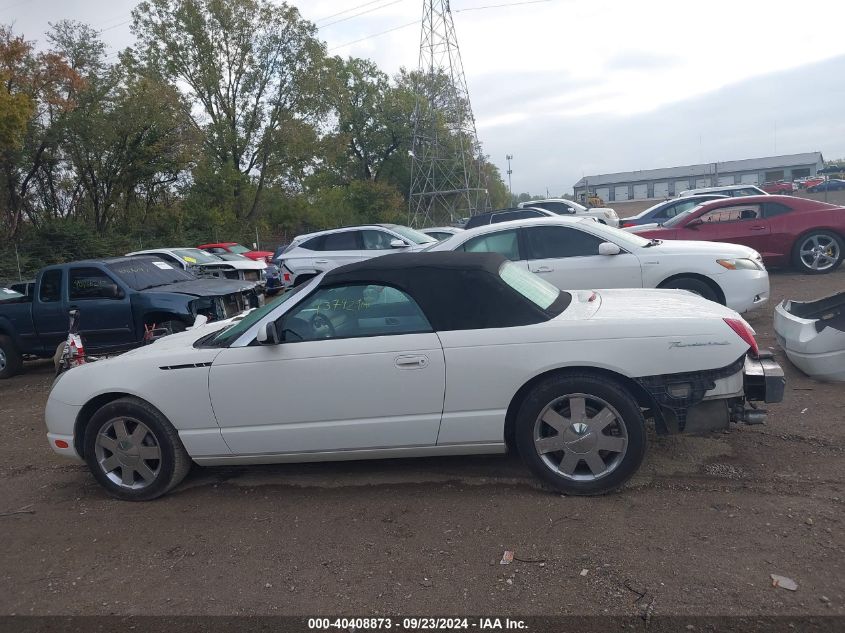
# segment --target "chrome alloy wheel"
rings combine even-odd
[[[593,481],[608,475],[618,467],[626,454],[628,443],[627,431],[620,415],[609,403],[593,395],[577,393],[557,398],[542,410],[535,422],[533,435],[535,448],[545,465],[557,475],[575,481]]]
[[[123,488],[137,490],[145,488],[155,482],[161,467],[161,449],[153,433],[143,422],[130,418],[118,418],[108,422],[102,427],[95,440],[95,454],[96,460],[103,473],[114,483]]]
[[[841,255],[839,243],[834,237],[826,235],[813,235],[804,240],[800,247],[799,252],[802,263],[808,268],[812,270],[821,271],[828,270],[837,264]]]

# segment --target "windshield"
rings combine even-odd
[[[650,243],[650,240],[645,239],[625,230],[612,227],[587,220],[583,220],[583,225],[588,232],[594,232],[594,234],[628,248],[643,247]]]
[[[184,249],[174,249],[173,253],[178,257],[190,264],[197,264],[218,263],[222,260],[218,256],[210,254],[199,249],[189,248]]]
[[[400,235],[404,238],[416,244],[428,244],[434,242],[438,242],[434,238],[414,229],[405,226],[397,225],[385,225],[391,230]]]
[[[253,261],[248,258],[238,254],[232,253],[223,253],[216,255],[220,260],[225,261]]]
[[[546,310],[553,304],[560,294],[560,290],[533,273],[512,262],[504,262],[499,270],[499,275],[505,283],[542,309]]]
[[[231,253],[241,254],[243,253],[250,252],[250,250],[242,245],[238,244],[234,244],[226,247]]]
[[[14,299],[18,299],[24,296],[22,294],[8,288],[0,288],[0,301],[4,301]]]
[[[661,225],[664,227],[670,227],[675,226],[685,221],[692,213],[696,211],[700,208],[701,204],[699,204],[678,214],[672,218],[666,221]]]
[[[108,264],[107,268],[115,274],[131,288],[138,291],[168,284],[195,280],[195,277],[188,272],[177,268],[169,263],[150,257],[134,257],[116,263]]]
[[[635,215],[628,218],[623,218],[626,220],[630,220],[643,218],[649,214],[671,204],[671,201],[663,201],[654,205]]]
[[[216,346],[227,346],[231,344],[243,334],[262,319],[282,304],[288,301],[299,293],[310,284],[304,283],[289,290],[276,297],[261,307],[250,312],[243,318],[217,333],[214,337],[209,340],[205,345]]]

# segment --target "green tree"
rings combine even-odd
[[[10,27],[0,26],[0,76],[3,82],[2,98],[12,107],[1,109],[7,139],[0,148],[0,196],[4,229],[7,237],[14,239],[25,220],[34,221],[39,217],[40,203],[35,191],[38,180],[38,174],[60,143],[65,118],[76,107],[75,96],[84,81],[59,53],[49,52],[36,54],[32,43],[13,33]],[[25,116],[26,122],[23,129],[20,124]]]
[[[323,80],[328,76],[324,46],[315,36],[316,28],[302,18],[294,6],[262,0],[146,0],[133,10],[133,30],[136,36],[139,60],[148,68],[157,70],[167,80],[185,85],[192,105],[192,122],[202,135],[207,153],[216,163],[218,168],[239,176],[232,180],[234,208],[240,217],[252,219],[259,213],[262,193],[270,185],[298,188],[297,178],[314,157],[312,152],[292,156],[292,149],[307,148],[316,135],[314,128],[325,109]]]

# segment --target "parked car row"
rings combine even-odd
[[[828,273],[840,266],[845,252],[845,208],[819,201],[791,196],[762,195],[732,199],[711,200],[686,210],[659,224],[635,226],[625,229],[645,238],[656,239],[706,240],[746,245],[758,251],[767,265],[783,267],[791,265],[803,272],[811,274]]]
[[[47,404],[48,441],[56,453],[86,462],[93,475],[114,497],[142,501],[163,495],[181,481],[192,464],[250,464],[517,451],[540,480],[566,494],[599,494],[617,488],[636,472],[645,452],[645,422],[651,420],[659,434],[723,429],[732,422],[762,423],[766,414],[754,404],[783,399],[784,373],[769,353],[759,351],[751,326],[738,314],[760,309],[769,299],[768,261],[777,264],[780,251],[796,252],[807,272],[825,272],[841,262],[842,208],[788,196],[721,191],[688,195],[643,215],[651,223],[619,230],[604,209],[566,212],[533,204],[471,217],[463,230],[443,226],[419,231],[391,223],[348,227],[300,235],[272,256],[287,291],[246,314],[226,315],[119,357],[73,368],[57,380]],[[789,312],[817,323],[843,307],[839,300]],[[776,246],[712,230],[718,225],[745,224],[749,236],[767,235]],[[267,390],[267,373],[285,377]]]
[[[95,353],[116,353],[142,345],[151,329],[163,329],[169,332],[180,332],[191,326],[199,316],[212,321],[230,318],[261,304],[264,300],[254,283],[227,279],[202,279],[155,257],[138,256],[84,261],[46,267],[40,271],[32,284],[26,284],[30,294],[4,291],[0,300],[0,379],[19,373],[24,356],[52,358],[67,336],[69,311],[80,311],[80,328],[88,347]]]
[[[201,464],[246,464],[518,452],[534,474],[559,493],[596,495],[618,488],[638,470],[646,450],[646,420],[652,420],[658,433],[696,432],[725,428],[732,422],[761,423],[766,415],[752,403],[780,401],[784,390],[783,372],[771,356],[759,352],[751,327],[732,309],[683,291],[643,289],[564,291],[499,253],[448,251],[399,253],[357,261],[320,274],[239,319],[209,323],[116,358],[80,366],[62,374],[53,386],[46,408],[47,439],[55,453],[86,463],[96,480],[111,494],[124,500],[152,500],[178,485],[194,462]],[[570,226],[586,220],[548,219],[546,226]],[[469,230],[440,244],[477,235]],[[267,388],[267,375],[283,376]]]

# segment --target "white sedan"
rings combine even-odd
[[[562,291],[496,254],[418,253],[390,255],[337,268],[292,290],[223,329],[215,323],[163,339],[119,357],[79,366],[58,377],[46,406],[47,438],[56,453],[86,462],[95,478],[112,494],[126,500],[148,500],[164,494],[182,480],[193,461],[202,464],[247,464],[493,453],[517,449],[533,472],[558,491],[575,494],[600,494],[622,485],[638,468],[646,450],[646,418],[653,419],[659,433],[725,428],[731,421],[762,422],[763,412],[745,407],[748,400],[780,401],[784,377],[777,363],[759,355],[752,330],[735,312],[687,293],[660,290]]]
[[[428,248],[435,251],[497,252],[562,289],[623,288],[663,288],[687,290],[742,313],[761,307],[769,298],[769,279],[760,254],[748,247],[724,243],[674,240],[668,241],[644,239],[627,231],[603,225],[587,219],[561,218],[537,218],[483,226],[471,229]]]

